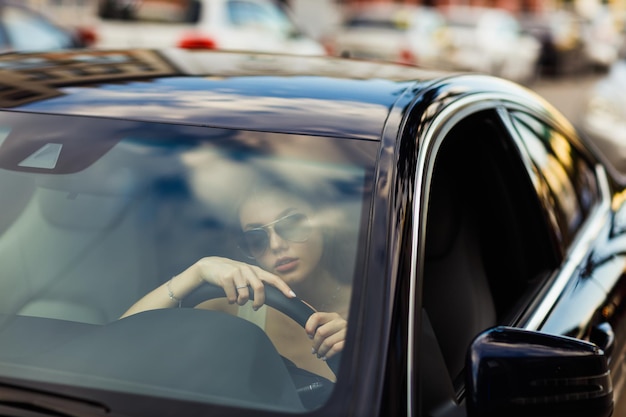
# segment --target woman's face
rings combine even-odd
[[[279,276],[287,283],[292,284],[303,282],[315,269],[318,265],[322,256],[323,248],[323,238],[320,228],[316,226],[311,206],[302,200],[278,191],[267,191],[253,195],[241,205],[239,215],[241,227],[244,232],[254,231],[256,252],[252,254],[262,268]]]

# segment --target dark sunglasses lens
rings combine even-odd
[[[266,250],[268,243],[268,236],[266,231],[261,229],[255,229],[253,230],[249,230],[244,232],[244,239],[245,247],[251,256],[256,256],[262,254]]]
[[[312,229],[309,221],[306,215],[296,213],[285,218],[275,224],[274,229],[278,235],[287,240],[294,242],[305,242],[310,237]]]

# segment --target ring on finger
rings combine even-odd
[[[239,289],[247,288],[248,286],[247,284],[245,285],[236,286],[237,291]]]

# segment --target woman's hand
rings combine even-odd
[[[344,346],[347,328],[347,321],[337,313],[316,312],[308,319],[305,326],[305,330],[309,338],[313,340],[312,353],[317,355],[318,358],[325,360],[342,351]]]
[[[296,295],[286,283],[279,277],[259,267],[242,262],[222,257],[208,257],[202,259],[196,263],[197,269],[200,279],[207,282],[221,287],[224,289],[228,302],[232,304],[244,305],[250,298],[250,287],[254,292],[253,308],[256,310],[262,306],[265,302],[264,286],[266,283],[275,287],[283,293],[287,298],[294,298]]]

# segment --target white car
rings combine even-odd
[[[606,70],[613,64],[619,60],[620,47],[622,49],[623,37],[621,30],[621,24],[617,16],[612,13],[607,7],[601,7],[595,15],[588,19],[584,27],[583,38],[584,50],[589,63],[596,68]]]
[[[98,35],[88,27],[77,25],[62,25],[45,14],[16,0],[0,0],[0,53],[5,53],[10,51],[29,52],[79,48],[91,46]]]
[[[626,179],[626,60],[619,60],[611,66],[607,74],[598,80],[591,90],[587,100],[587,104],[582,115],[582,128],[591,139],[612,166]]]
[[[529,82],[537,75],[541,44],[534,37],[523,33],[519,22],[511,13],[501,9],[467,6],[451,6],[445,9],[445,14],[452,41],[452,48],[448,55],[451,65],[454,69],[481,72],[505,78],[522,83]]]
[[[272,0],[181,0],[177,2],[167,2],[155,0],[101,0],[99,14],[101,21],[98,28],[99,41],[96,47],[103,49],[137,47],[157,48],[180,47],[191,49],[222,49],[244,51],[269,52],[309,55],[324,55],[325,51],[322,45],[302,32],[297,25],[287,9],[280,6]]]
[[[367,4],[352,7],[345,10],[343,21],[339,28],[327,37],[326,45],[329,52],[334,55],[362,59],[368,59],[409,64],[415,64],[426,67],[441,67],[442,59],[447,42],[445,18],[434,7],[390,4]]]

